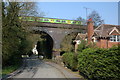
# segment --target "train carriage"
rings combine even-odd
[[[73,20],[59,19],[54,18],[50,18],[38,17],[19,17],[20,20],[25,21],[31,21],[44,22],[54,23],[67,24],[71,24],[82,25],[82,22],[81,21]]]

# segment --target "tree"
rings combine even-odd
[[[67,52],[71,52],[72,51],[73,53],[74,49],[74,46],[73,41],[75,38],[77,34],[78,33],[72,33],[70,34],[69,34],[66,36],[65,37],[60,45],[61,49],[61,51]]]
[[[82,25],[85,25],[86,24],[86,20],[84,18],[80,17],[77,18],[78,21],[82,21]]]
[[[97,26],[102,25],[100,24],[104,24],[104,20],[101,19],[101,15],[100,17],[99,15],[96,11],[92,11],[92,12],[88,17],[89,20],[91,17],[94,22],[94,25]]]
[[[29,36],[29,33],[22,27],[25,26],[20,23],[22,22],[20,22],[18,17],[21,16],[19,15],[23,13],[19,12],[23,9],[24,6],[25,8],[25,3],[11,2],[2,2],[2,28],[3,33],[2,36],[2,55],[3,67],[17,64],[21,61],[21,56],[23,53],[27,53],[30,49],[31,51],[32,45],[29,43],[31,43],[29,39],[27,39],[27,36]],[[31,7],[29,7],[28,11],[27,10],[26,8],[26,13],[27,11],[28,13],[30,9],[31,10],[33,6]],[[26,15],[28,15],[27,13]]]
[[[41,11],[40,12],[40,8],[38,13],[37,9],[38,7],[37,6],[37,2],[22,2],[18,4],[20,4],[20,7],[19,16],[36,16],[34,17],[38,16],[36,17],[41,17],[45,16],[45,13]]]
[[[5,3],[3,1],[3,10],[4,8],[2,15],[3,15],[2,17],[3,21],[2,19],[3,27],[2,25],[3,29],[3,33],[2,38],[3,39],[2,46],[3,49],[2,52],[3,66],[8,65],[12,65],[19,59],[20,61],[20,55],[18,51],[19,47],[21,43],[21,39],[22,39],[24,35],[23,36],[20,32],[22,31],[20,25],[19,26],[18,15],[17,17],[19,9],[17,6],[16,8],[17,2],[13,3],[9,2]],[[15,54],[16,56],[16,57],[14,56]]]
[[[23,2],[25,3],[22,2],[18,4],[20,5],[19,17],[20,16],[35,16],[39,13],[36,11],[36,2]]]

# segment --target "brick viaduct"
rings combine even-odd
[[[60,49],[60,45],[65,36],[72,33],[77,32],[85,33],[86,31],[86,26],[81,25],[69,24],[63,24],[53,23],[49,23],[35,22],[29,22],[23,21],[25,22],[22,22],[26,24],[27,22],[27,30],[37,32],[35,31],[40,32],[42,31],[50,35],[53,40],[53,49],[57,49],[55,50],[59,49],[58,50]],[[59,51],[57,54],[59,55]]]

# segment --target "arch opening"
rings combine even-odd
[[[36,48],[38,52],[38,56],[42,55],[43,56],[45,57],[43,58],[52,59],[52,54],[53,44],[53,40],[51,36],[47,33],[43,31],[40,31],[39,34],[40,34],[39,39],[37,42],[37,47]]]

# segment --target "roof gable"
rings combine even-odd
[[[116,31],[119,35],[120,33],[120,31],[115,27],[110,31],[109,35],[110,35],[114,32]]]
[[[103,24],[99,26],[94,30],[94,34],[98,37],[109,37],[113,32],[117,32],[115,33],[120,34],[120,26],[116,25],[113,25]]]

